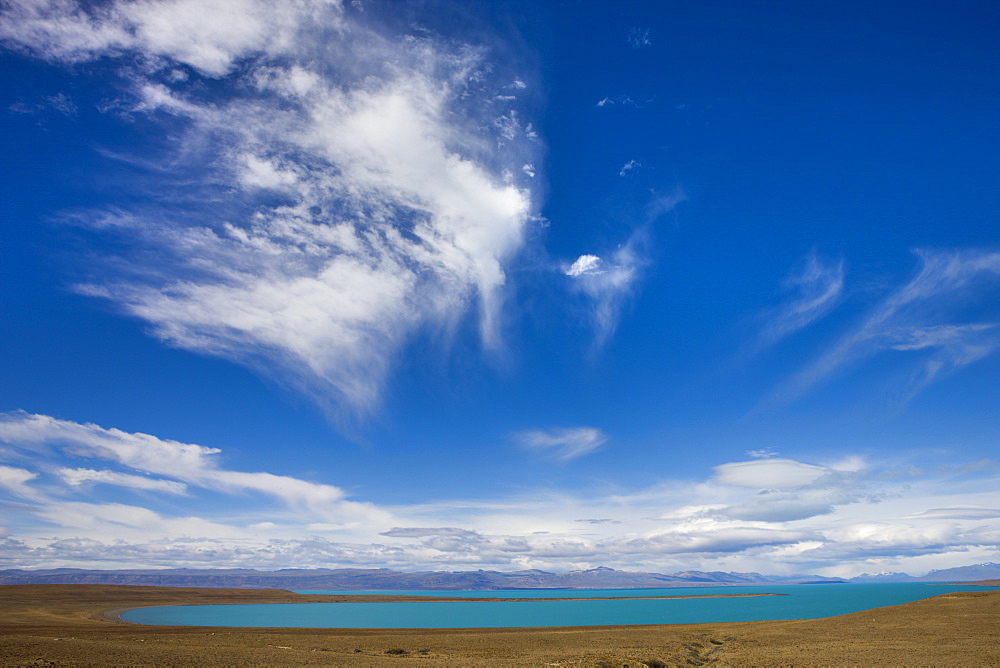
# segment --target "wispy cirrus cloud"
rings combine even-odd
[[[604,444],[609,438],[601,430],[591,427],[577,427],[573,428],[561,428],[530,430],[519,432],[514,435],[515,439],[523,446],[530,449],[536,450],[561,461],[568,461],[590,453]]]
[[[611,97],[607,96],[598,101],[595,106],[600,107],[614,106],[617,105],[625,106],[629,105],[634,106],[639,106],[629,95],[618,95],[620,96]]]
[[[624,177],[629,175],[635,170],[639,169],[643,165],[635,159],[631,159],[622,166],[618,173],[620,176]]]
[[[364,415],[376,408],[396,350],[421,328],[453,328],[470,309],[476,309],[483,346],[499,348],[506,264],[521,249],[530,213],[536,135],[517,108],[519,94],[528,85],[492,61],[485,49],[432,36],[395,34],[331,0],[267,3],[256,0],[143,0],[94,3],[12,0],[5,8],[3,43],[55,63],[97,62],[116,70],[127,93],[116,105],[118,112],[173,141],[169,154],[134,161],[157,165],[157,188],[144,188],[137,177],[132,208],[75,212],[74,222],[117,236],[125,250],[78,287],[81,292],[111,301],[150,325],[150,331],[169,345],[240,362],[305,394],[333,415]]]
[[[18,498],[29,500],[37,499],[39,496],[38,492],[32,487],[28,483],[38,477],[37,473],[23,468],[3,465],[0,465],[0,488],[6,489],[9,493]]]
[[[773,404],[794,400],[848,366],[888,351],[912,353],[920,356],[901,395],[904,403],[915,396],[934,381],[992,354],[1000,345],[1000,323],[997,319],[995,293],[1000,277],[1000,252],[976,249],[957,251],[920,250],[916,252],[922,266],[911,280],[893,292],[870,311],[861,323],[812,364],[797,374],[768,401]],[[978,321],[969,322],[970,317],[976,317]]]
[[[9,0],[5,5],[5,19],[0,34],[9,44],[50,61],[65,62],[83,62],[106,56],[114,57],[134,53],[154,60],[149,66],[155,67],[173,62],[186,64],[209,76],[220,77],[226,75],[240,58],[257,53],[279,54],[288,50],[296,37],[301,20],[324,20],[337,29],[344,23],[340,3],[297,1],[276,6],[257,0],[228,0],[208,4],[190,0],[163,0],[152,2],[113,2],[82,4],[66,0]]]
[[[594,332],[591,353],[599,351],[613,336],[625,307],[642,278],[643,270],[650,262],[650,228],[659,217],[674,210],[677,205],[686,200],[686,196],[680,188],[663,193],[652,190],[642,212],[642,224],[633,231],[626,242],[603,256],[587,253],[579,256],[571,263],[563,263],[560,267],[561,272],[570,279],[570,289],[585,296],[588,316]]]
[[[81,468],[60,468],[57,473],[68,485],[75,486],[94,484],[102,484],[126,487],[139,490],[160,491],[175,494],[187,494],[187,484],[171,480],[157,479],[104,469],[100,470]]]
[[[647,263],[638,249],[642,237],[633,237],[627,245],[617,248],[607,259],[591,254],[581,255],[564,269],[564,274],[570,278],[572,288],[588,297],[590,318],[594,331],[593,350],[600,349],[612,336],[616,330],[623,306],[631,295],[639,276],[639,270]]]
[[[768,311],[762,316],[765,321],[755,346],[758,350],[767,347],[802,329],[826,315],[840,302],[843,293],[845,278],[845,264],[843,260],[836,261],[823,258],[814,251],[805,258],[801,267],[791,274],[783,281],[782,288],[791,295],[783,304]]]
[[[41,101],[30,103],[23,101],[16,102],[8,106],[8,111],[15,114],[38,115],[44,114],[54,111],[66,117],[72,117],[76,116],[78,112],[78,108],[70,96],[64,93],[43,97]]]
[[[925,519],[991,519],[1000,517],[1000,509],[994,508],[967,506],[958,506],[960,507],[940,508],[936,508],[930,509],[909,515],[908,518]]]
[[[635,49],[640,49],[650,47],[654,44],[653,43],[650,37],[650,30],[637,27],[634,27],[630,29],[627,39],[630,46]]]

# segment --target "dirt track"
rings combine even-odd
[[[278,590],[234,590],[83,585],[10,585],[0,587],[0,661],[4,665],[223,665],[477,666],[536,665],[637,667],[647,665],[909,665],[1000,666],[1000,591],[960,592],[908,604],[820,620],[687,625],[540,629],[341,630],[333,629],[233,629],[186,627],[147,627],[106,621],[107,611],[147,605],[332,601],[348,597],[301,596]]]

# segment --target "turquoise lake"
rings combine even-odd
[[[492,598],[534,598],[542,600],[523,602],[447,602],[241,604],[223,605],[169,606],[133,609],[120,615],[127,622],[152,625],[307,628],[477,628],[586,626],[731,622],[820,618],[910,602],[950,592],[999,589],[969,585],[882,583],[878,584],[829,584],[612,590],[397,591],[299,592],[313,594],[401,594],[426,596]],[[766,593],[774,596],[685,599],[642,599],[636,597]],[[561,597],[587,598],[592,600],[574,601],[543,600]],[[601,600],[611,597],[633,597],[637,600]]]

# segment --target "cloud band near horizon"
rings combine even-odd
[[[985,560],[994,554],[1000,533],[1000,512],[991,504],[1000,466],[993,462],[901,477],[900,472],[852,457],[832,466],[775,457],[720,464],[705,480],[668,480],[650,489],[571,493],[539,490],[523,494],[400,505],[350,499],[339,486],[271,473],[230,470],[220,449],[20,412],[0,414],[0,488],[9,524],[0,529],[4,566],[24,568],[66,566],[101,567],[213,566],[262,568],[368,566],[410,569],[471,568],[574,570],[602,565],[643,570],[758,570],[853,575],[878,567],[914,571],[944,566],[958,553]],[[546,434],[557,449],[580,444],[563,434]]]

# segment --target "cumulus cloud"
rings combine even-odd
[[[601,430],[591,427],[577,427],[540,430],[531,430],[515,433],[515,439],[525,447],[537,450],[560,461],[569,461],[594,451],[606,442],[608,438]]]
[[[968,307],[984,296],[994,293],[1000,276],[1000,253],[983,250],[948,251],[923,250],[916,252],[922,267],[911,280],[893,292],[871,310],[863,321],[817,360],[790,380],[772,399],[772,403],[793,400],[848,366],[888,351],[908,353],[919,357],[909,380],[901,392],[904,402],[915,396],[934,381],[992,354],[1000,345],[1000,329],[997,321],[959,322]]]
[[[595,255],[586,254],[578,257],[565,271],[566,276],[577,277],[587,275],[599,275],[605,273],[604,264],[601,258]]]
[[[499,347],[506,264],[521,249],[530,217],[533,131],[516,108],[524,81],[507,77],[484,49],[428,35],[400,35],[345,14],[338,2],[320,0],[268,3],[257,0],[144,0],[79,4],[63,0],[12,0],[5,9],[3,43],[57,64],[97,61],[117,70],[129,94],[116,103],[120,113],[175,141],[170,153],[144,162],[159,164],[155,194],[135,184],[135,207],[77,213],[73,221],[118,235],[126,251],[79,288],[83,293],[113,301],[167,344],[245,364],[306,394],[331,413],[364,414],[376,408],[395,353],[412,335],[428,326],[450,329],[474,308],[485,348]]]

